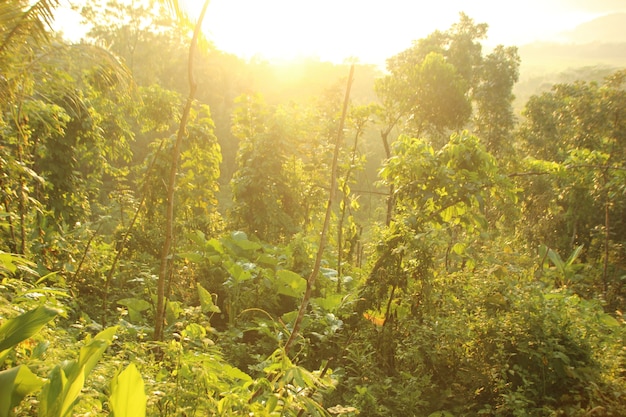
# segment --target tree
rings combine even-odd
[[[292,235],[298,231],[302,222],[295,189],[293,189],[286,167],[292,157],[288,149],[289,141],[285,128],[277,116],[273,116],[257,94],[257,96],[242,96],[237,101],[240,107],[235,111],[233,129],[234,135],[241,141],[237,157],[238,169],[233,176],[232,183],[234,206],[232,212],[234,226],[254,235],[265,242],[278,242]]]
[[[241,141],[237,157],[237,169],[231,181],[234,204],[231,210],[233,226],[256,236],[266,242],[279,243],[301,231],[306,231],[314,225],[317,211],[321,205],[323,189],[319,185],[323,170],[328,164],[329,131],[327,127],[329,120],[334,121],[334,113],[328,114],[328,108],[335,104],[332,98],[324,105],[301,106],[296,104],[272,107],[266,104],[259,94],[241,96],[237,101],[238,107],[235,111],[233,121],[233,134]]]
[[[404,133],[420,137],[427,135],[435,139],[445,137],[447,130],[458,130],[465,125],[471,114],[472,91],[478,81],[478,70],[482,63],[482,48],[479,40],[485,37],[487,29],[486,24],[477,24],[465,14],[461,13],[459,22],[455,24],[446,32],[436,31],[427,37],[415,42],[412,47],[387,60],[387,68],[390,74],[381,80],[376,87],[377,94],[385,105],[397,102],[397,121],[404,120]]]
[[[479,68],[479,81],[473,92],[476,107],[474,119],[475,127],[475,132],[485,144],[486,148],[497,157],[507,157],[513,152],[513,130],[515,126],[515,117],[512,110],[512,103],[515,97],[512,93],[513,88],[519,77],[520,58],[515,47],[504,47],[500,45],[495,48],[493,52],[486,56]]]
[[[522,148],[529,156],[526,162],[527,170],[535,174],[518,177],[525,190],[522,208],[525,218],[536,223],[534,227],[521,229],[533,244],[543,243],[560,253],[568,254],[578,246],[584,245],[583,259],[601,264],[601,275],[594,284],[617,305],[623,298],[621,286],[617,279],[624,267],[613,254],[617,246],[621,246],[624,225],[622,221],[625,204],[623,192],[626,128],[623,112],[626,107],[626,96],[624,92],[625,72],[619,71],[606,79],[603,84],[582,82],[555,85],[551,91],[531,98],[524,109],[525,119],[519,130]],[[581,283],[580,290],[592,283]],[[555,227],[562,233],[554,233]]]
[[[437,148],[444,146],[450,133],[468,129],[477,134],[487,145],[489,150],[499,155],[513,126],[511,105],[513,98],[511,91],[518,75],[519,59],[515,48],[497,47],[493,53],[484,58],[480,41],[486,36],[487,24],[477,24],[462,12],[459,22],[445,32],[437,31],[423,39],[414,42],[413,46],[388,60],[387,67],[389,74],[378,81],[374,87],[381,102],[379,113],[383,126],[381,134],[387,158],[391,157],[391,132],[396,128],[401,134],[428,139]],[[387,225],[390,221],[393,209],[395,190],[391,182],[387,210]]]
[[[46,251],[57,250],[53,243],[58,237],[58,231],[65,227],[73,228],[75,224],[88,221],[98,214],[98,203],[106,193],[102,186],[104,182],[123,174],[119,168],[129,157],[128,144],[133,138],[123,117],[126,113],[122,105],[129,96],[129,81],[127,72],[108,52],[90,45],[45,44],[41,45],[26,42],[15,45],[15,49],[5,49],[3,65],[8,65],[4,74],[5,83],[1,101],[6,147],[2,150],[4,162],[3,167],[4,206],[9,218],[12,250],[24,253],[38,245],[37,253],[44,255]],[[33,239],[27,245],[27,237],[32,231]],[[20,64],[13,65],[15,58]]]

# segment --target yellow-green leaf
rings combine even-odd
[[[115,417],[144,417],[146,413],[146,406],[147,398],[145,393],[143,380],[135,365],[132,362],[128,367],[114,378],[111,385],[110,405]]]

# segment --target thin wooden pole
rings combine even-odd
[[[285,351],[287,354],[299,332],[300,327],[310,300],[316,279],[319,273],[326,242],[332,211],[332,206],[336,190],[339,150],[342,138],[349,101],[354,72],[354,63],[350,69],[344,100],[341,119],[337,133],[333,157],[331,172],[331,182],[325,216],[318,249],[313,270],[307,280],[307,286],[290,336],[285,345]]]
[[[166,296],[165,291],[168,278],[168,273],[173,256],[172,249],[172,243],[174,239],[174,202],[177,171],[181,145],[184,137],[187,123],[197,88],[197,83],[194,77],[193,70],[196,50],[201,28],[210,0],[205,0],[204,4],[195,26],[189,50],[188,63],[188,78],[190,91],[182,113],[179,128],[172,152],[172,159],[168,181],[167,196],[165,237],[161,253],[160,262],[159,275],[157,287],[157,310],[155,320],[154,340],[162,340],[165,315]]]

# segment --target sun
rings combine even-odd
[[[343,59],[347,52],[343,38],[333,21],[332,9],[337,13],[338,7],[325,7],[325,1],[313,2],[309,1],[277,0],[258,1],[248,0],[213,0],[209,8],[204,27],[207,35],[220,49],[233,52],[245,57],[261,56],[270,59],[288,59],[307,56],[315,56],[333,61]]]
[[[312,57],[325,61],[340,63],[348,59],[357,58],[364,61],[377,60],[382,49],[396,52],[410,46],[410,42],[403,42],[402,48],[392,45],[384,38],[396,32],[386,30],[382,39],[380,33],[372,29],[378,25],[379,12],[383,9],[378,2],[370,1],[338,0],[212,0],[205,18],[203,29],[208,39],[212,41],[218,49],[246,58],[260,57],[272,61],[281,61]],[[202,1],[187,1],[190,16],[198,16]]]
[[[271,60],[286,60],[303,57],[313,57],[337,63],[355,57],[365,63],[379,63],[411,46],[412,41],[422,38],[436,30],[445,30],[458,21],[460,12],[464,12],[478,23],[488,23],[490,36],[486,44],[516,46],[541,38],[546,39],[589,19],[589,15],[566,7],[557,0],[529,0],[525,3],[512,6],[500,0],[443,0],[436,2],[397,0],[298,0],[211,0],[203,27],[205,34],[219,49],[246,58],[258,56]],[[198,13],[203,0],[180,0]]]

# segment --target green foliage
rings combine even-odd
[[[625,416],[624,247],[624,71],[619,71],[600,83],[565,83],[529,101],[517,137],[513,137],[512,89],[520,64],[516,49],[499,46],[483,55],[481,43],[488,28],[464,15],[449,30],[435,32],[388,60],[388,71],[376,85],[377,104],[351,107],[340,155],[336,200],[326,252],[294,349],[283,349],[313,266],[330,159],[330,142],[335,138],[341,92],[333,87],[308,104],[309,94],[329,82],[342,67],[320,62],[278,71],[258,61],[247,63],[213,48],[197,56],[200,87],[182,143],[176,191],[176,250],[167,275],[164,342],[146,341],[153,331],[157,258],[161,257],[169,167],[182,96],[188,89],[180,75],[187,55],[188,26],[174,26],[162,9],[133,4],[91,2],[82,13],[93,24],[89,39],[110,46],[109,53],[87,44],[47,46],[41,36],[56,2],[37,2],[37,10],[20,1],[0,6],[0,27],[8,30],[0,49],[0,277],[0,417],[16,415],[68,416],[218,415],[509,416]],[[390,197],[369,195],[375,169]],[[139,89],[130,91],[128,73],[116,60],[126,63]],[[271,105],[249,92],[258,85]],[[359,65],[356,82],[373,75]],[[217,186],[230,181],[233,198]],[[380,129],[385,154],[373,138]],[[387,209],[387,223],[377,223]],[[217,208],[230,212],[225,221]]]
[[[519,128],[520,146],[531,155],[523,164],[532,175],[520,176],[518,183],[525,190],[522,202],[522,212],[526,221],[537,221],[533,228],[519,228],[519,232],[534,246],[545,244],[559,253],[568,253],[578,246],[585,245],[580,257],[603,272],[588,280],[591,284],[587,290],[592,293],[600,289],[613,308],[620,308],[624,298],[621,278],[624,267],[618,247],[621,248],[624,225],[621,214],[624,207],[623,191],[624,171],[624,122],[620,115],[626,104],[623,70],[605,78],[604,84],[580,82],[556,85],[551,91],[531,98],[525,109],[526,120]],[[564,232],[553,234],[555,228]]]
[[[111,390],[110,403],[112,412],[115,417],[144,417],[146,414],[146,403],[147,399],[144,390],[144,384],[141,375],[134,364],[131,363],[128,367],[118,374],[114,378],[111,382]]]
[[[506,266],[485,265],[472,273],[462,272],[434,276],[429,296],[437,303],[437,310],[428,310],[415,305],[406,313],[401,312],[401,304],[397,304],[397,313],[380,326],[363,319],[358,323],[358,340],[352,340],[344,354],[342,378],[335,401],[354,405],[365,415],[388,415],[391,410],[409,410],[406,415],[428,415],[434,412],[447,412],[453,415],[518,415],[541,416],[562,413],[566,415],[580,415],[600,405],[611,415],[618,415],[624,410],[619,401],[625,389],[618,375],[624,363],[614,362],[622,345],[624,328],[605,313],[597,302],[586,301],[566,290],[547,290],[526,271],[514,275]],[[391,355],[396,372],[387,372],[389,357],[382,363],[383,355]],[[415,295],[407,300],[416,303],[422,300]],[[598,346],[604,346],[605,352],[596,350]],[[346,388],[357,385],[355,391]]]
[[[37,377],[26,365],[20,365],[0,372],[0,417],[7,417],[11,415],[11,410],[15,408],[26,396],[40,389],[44,382],[41,378]]]
[[[302,277],[298,274],[288,270],[278,270],[276,274],[278,289],[278,293],[284,295],[291,297],[298,298],[302,297],[304,293],[306,286],[306,279]]]
[[[294,180],[298,178],[303,180],[301,162],[289,147],[290,143],[301,138],[293,137],[286,119],[281,120],[280,110],[276,110],[276,115],[272,115],[271,111],[259,96],[242,96],[238,100],[239,107],[234,111],[233,132],[240,141],[240,146],[237,158],[239,168],[231,180],[234,204],[232,215],[234,227],[255,235],[262,240],[275,243],[292,236],[298,231],[298,226],[307,213],[303,210],[311,202],[298,200],[299,191],[296,187],[309,187],[305,184],[297,184]]]
[[[44,43],[49,40],[49,30],[53,21],[54,11],[58,7],[60,2],[57,0],[43,0],[32,4],[25,1],[14,1],[4,3],[0,9],[0,14],[1,18],[0,23],[3,33],[2,39],[0,43],[0,53],[4,53],[8,50],[18,47],[26,40],[38,43]]]
[[[71,415],[73,408],[84,385],[86,378],[93,369],[111,343],[117,329],[115,326],[104,330],[91,339],[90,337],[80,350],[78,360],[71,361],[55,367],[50,374],[48,381],[44,384],[40,397],[39,415],[46,417],[63,417]]]
[[[4,355],[5,351],[13,347],[22,341],[27,339],[35,334],[45,325],[59,314],[58,310],[50,308],[46,306],[41,306],[36,308],[4,322],[0,328],[0,358]]]
[[[406,117],[412,120],[413,125],[408,130],[417,136],[432,132],[441,133],[446,129],[456,129],[462,127],[471,113],[471,105],[466,96],[468,84],[458,73],[456,68],[450,63],[446,61],[444,56],[436,52],[430,52],[416,64],[412,62],[400,67],[392,67],[392,74],[378,83],[377,88],[378,94],[384,97],[383,100],[392,100],[400,102],[400,117]]]
[[[544,259],[548,257],[556,269],[554,285],[557,287],[566,286],[571,286],[581,280],[584,277],[578,273],[584,266],[576,261],[583,249],[582,245],[576,248],[565,261],[561,257],[558,253],[544,246],[539,247],[540,256]]]
[[[512,107],[514,96],[512,92],[515,84],[518,80],[519,74],[520,59],[517,53],[517,48],[511,47],[504,47],[499,45],[488,55],[484,59],[479,71],[480,82],[473,94],[476,104],[475,120],[476,124],[476,135],[480,137],[488,151],[497,157],[510,156],[513,151],[513,132],[515,125],[515,118]]]
[[[398,126],[401,133],[411,136],[429,138],[436,148],[445,145],[449,131],[458,131],[464,128],[472,128],[484,141],[490,152],[500,155],[510,150],[506,140],[513,127],[512,103],[513,99],[512,89],[518,77],[519,60],[516,49],[499,46],[489,55],[483,57],[481,41],[486,37],[487,24],[477,24],[462,12],[459,21],[445,32],[437,31],[428,36],[413,43],[412,47],[387,60],[388,75],[378,80],[375,89],[382,102],[383,121],[389,130],[383,136],[383,142],[393,127]],[[473,126],[469,123],[475,113]]]

